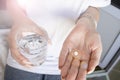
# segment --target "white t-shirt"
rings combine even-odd
[[[28,69],[18,64],[11,56],[11,54],[9,54],[7,62],[7,64],[15,68],[31,72],[35,73],[46,74],[60,74],[60,70],[58,68],[58,62],[59,56],[62,46],[63,43],[65,39],[70,32],[74,27],[75,26],[75,22],[80,15],[90,6],[99,7],[103,7],[110,4],[110,0],[50,0],[18,0],[18,3],[22,6],[20,7],[25,8],[26,11],[29,18],[34,22],[45,29],[47,31],[50,38],[53,44],[48,46],[47,60],[40,66],[34,67],[30,69]]]

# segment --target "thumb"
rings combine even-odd
[[[45,36],[46,41],[47,39],[48,44],[52,44],[52,42],[46,30],[41,27],[40,29],[39,27],[39,31],[37,33],[43,36],[44,38]]]
[[[101,55],[102,49],[99,48],[99,49],[94,50],[91,54],[88,67],[88,74],[92,73],[95,69],[96,67],[99,63]]]

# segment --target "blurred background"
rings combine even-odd
[[[97,67],[95,72],[87,76],[87,79],[90,80],[120,80],[120,0],[112,0],[112,4],[104,8],[101,8],[100,11],[100,20],[98,24],[98,28],[97,29],[98,31],[101,35],[103,46],[103,51],[100,63],[98,67]],[[8,53],[8,49],[7,40],[6,38],[12,24],[12,21],[7,11],[6,10],[5,0],[0,0],[0,80],[3,80],[3,77],[1,76],[5,76],[3,74],[5,65],[6,63],[6,58]]]

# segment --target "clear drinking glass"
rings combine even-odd
[[[31,32],[23,32],[22,34],[18,34],[16,39],[18,47],[19,52],[24,56],[35,66],[41,65],[46,59],[47,47],[47,41],[45,37],[35,33]]]

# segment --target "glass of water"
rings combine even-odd
[[[45,37],[41,35],[31,32],[25,32],[16,36],[18,37],[16,39],[19,52],[29,60],[34,66],[38,66],[42,64],[46,59],[47,47],[47,41]]]

